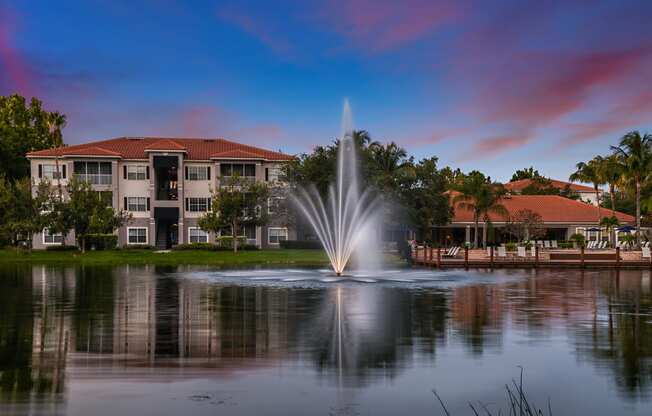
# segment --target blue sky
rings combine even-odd
[[[439,156],[442,163],[467,170],[479,169],[498,179],[507,179],[515,169],[532,165],[547,175],[565,179],[576,162],[604,152],[630,129],[652,130],[652,38],[649,33],[652,5],[649,1],[584,0],[516,1],[421,0],[283,1],[68,1],[53,2],[3,0],[0,4],[0,94],[18,93],[43,99],[47,108],[67,114],[66,142],[73,143],[124,135],[206,136],[222,137],[292,153],[308,151],[315,145],[328,143],[339,131],[339,117],[344,97],[351,99],[356,127],[367,130],[377,141],[397,141],[417,157]]]

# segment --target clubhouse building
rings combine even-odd
[[[294,158],[289,155],[220,139],[186,138],[123,137],[28,153],[31,166],[31,176],[34,184],[46,178],[55,186],[67,184],[72,175],[88,182],[116,211],[125,210],[132,215],[131,222],[117,230],[119,246],[144,245],[165,249],[177,244],[215,241],[215,235],[200,229],[197,225],[198,219],[211,208],[211,191],[220,187],[220,179],[236,175],[247,180],[269,183],[271,188],[282,186],[278,181],[281,166]],[[294,238],[294,231],[270,214],[271,223],[262,227],[245,227],[243,234],[249,243],[264,248],[278,247],[281,240]],[[53,245],[74,245],[75,239],[72,230],[66,237],[44,231],[34,236],[33,247],[38,249]],[[264,208],[272,211],[273,203]]]

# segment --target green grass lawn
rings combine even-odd
[[[229,251],[217,251],[195,250],[174,251],[167,253],[156,253],[152,250],[124,250],[92,251],[82,254],[75,251],[33,251],[29,253],[25,251],[16,251],[12,249],[2,249],[0,253],[0,264],[16,263],[37,264],[72,264],[95,265],[133,264],[176,265],[184,264],[201,265],[211,265],[229,267],[264,265],[279,265],[322,266],[328,264],[328,258],[322,250],[295,250],[291,249],[244,251],[236,253]]]

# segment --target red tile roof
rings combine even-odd
[[[224,151],[215,153],[211,155],[211,158],[216,158],[237,159],[260,158],[260,155],[255,154],[255,153],[239,149],[233,149],[235,150]]]
[[[599,221],[597,206],[579,201],[555,195],[514,195],[504,198],[501,202],[508,211],[510,215],[515,215],[519,210],[528,209],[541,215],[543,223],[566,223],[577,224],[588,223],[597,224]],[[454,210],[454,215],[453,222],[473,222],[473,213],[468,210],[462,209],[456,206]],[[615,211],[615,215],[621,223],[635,223],[635,217],[621,212]],[[504,222],[505,218],[496,214],[490,214],[491,222]],[[600,214],[602,217],[611,215],[611,210],[602,208]]]
[[[146,147],[144,151],[170,150],[186,151],[186,147],[172,140],[168,139],[162,139],[151,144]]]
[[[594,188],[588,186],[556,180],[552,179],[548,179],[551,183],[552,187],[560,189],[564,189],[568,186],[572,190],[578,192],[595,192]],[[531,179],[524,179],[520,180],[509,182],[504,185],[507,190],[514,192],[520,192],[525,188],[533,184],[535,182]]]
[[[27,157],[44,157],[81,155],[90,156],[121,157],[125,159],[148,159],[147,150],[185,150],[187,160],[209,160],[213,157],[218,159],[220,154],[231,155],[244,159],[260,159],[272,161],[285,161],[292,160],[293,156],[282,153],[259,148],[234,142],[219,138],[214,139],[194,138],[166,138],[154,137],[138,138],[123,137],[54,149],[49,149],[28,153]],[[233,156],[224,156],[223,157],[233,159]]]

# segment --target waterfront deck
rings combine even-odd
[[[443,256],[447,250],[427,247],[418,247],[412,255],[412,259],[414,264],[438,268],[572,268],[599,269],[652,269],[652,259],[642,257],[642,251],[625,251],[618,249],[590,250],[574,249],[538,249],[534,256],[528,249],[526,257],[519,257],[516,252],[508,252],[505,257],[497,257],[497,251],[489,254],[487,250],[477,249],[461,249],[457,255],[452,258]]]

